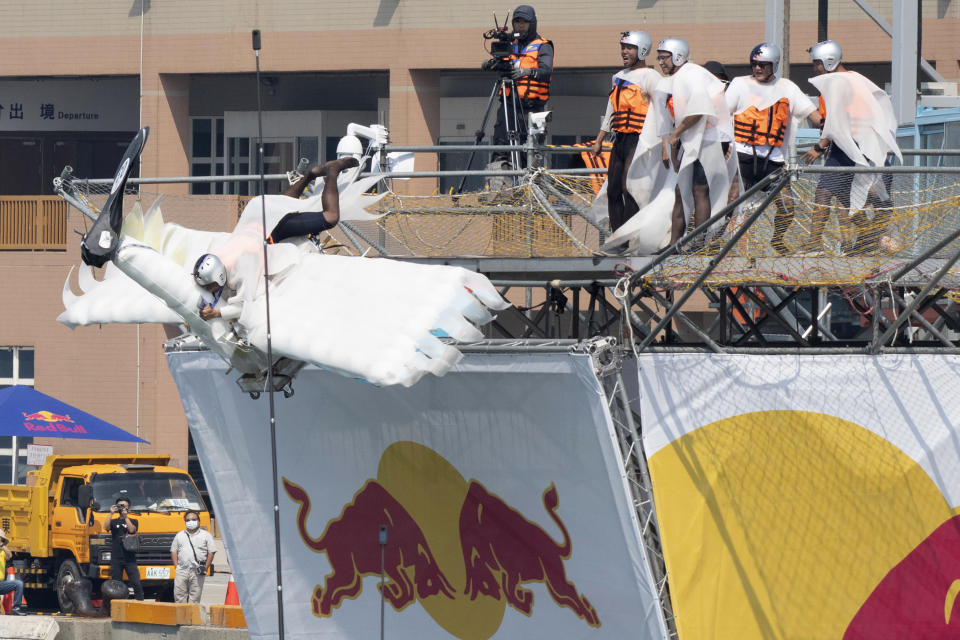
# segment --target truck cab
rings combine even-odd
[[[95,595],[104,580],[110,579],[112,547],[109,529],[110,508],[121,496],[131,501],[130,517],[137,521],[140,541],[137,562],[145,597],[171,601],[175,568],[172,564],[170,550],[173,536],[184,527],[183,515],[189,509],[199,513],[201,527],[210,528],[209,513],[191,477],[183,470],[168,466],[169,456],[51,456],[40,470],[29,473],[27,487],[0,486],[0,517],[9,522],[10,549],[14,554],[12,562],[25,584],[28,601],[59,608],[66,613],[73,611],[73,605],[63,590],[70,582],[84,578],[91,580]]]

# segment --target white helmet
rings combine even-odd
[[[826,71],[830,72],[834,71],[841,62],[842,56],[842,51],[840,45],[836,42],[831,40],[827,40],[818,43],[809,49],[811,61],[821,61]]]
[[[352,135],[348,135],[341,138],[338,143],[336,150],[336,158],[350,157],[360,160],[363,154],[363,149],[361,141],[358,137]]]
[[[215,283],[221,286],[225,285],[227,280],[226,271],[222,262],[217,256],[208,253],[201,256],[196,262],[193,271],[193,275],[195,280],[199,285],[203,286]]]
[[[763,42],[754,47],[750,54],[749,61],[751,64],[756,61],[765,62],[770,62],[772,66],[772,73],[776,74],[778,70],[781,57],[781,50],[776,44]]]
[[[657,51],[664,51],[672,54],[672,61],[675,66],[680,66],[687,62],[689,58],[689,46],[687,42],[680,38],[670,37],[660,41],[657,47]]]
[[[632,30],[621,33],[620,44],[624,44],[636,46],[638,50],[637,54],[639,59],[643,59],[648,56],[652,46],[652,41],[649,35],[642,31],[636,30]]]

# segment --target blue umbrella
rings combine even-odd
[[[0,436],[39,437],[48,437],[150,443],[88,413],[27,386],[15,385],[0,390]]]

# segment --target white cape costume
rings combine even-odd
[[[710,193],[711,213],[715,213],[726,205],[731,181],[731,174],[720,144],[722,131],[727,139],[732,139],[732,120],[726,107],[723,83],[701,66],[687,62],[672,75],[661,79],[655,91],[655,108],[658,115],[658,136],[663,138],[670,134],[677,125],[689,116],[702,115],[697,124],[680,134],[680,164],[676,173],[669,171],[667,177],[656,185],[660,188],[643,208],[603,245],[610,248],[630,237],[640,253],[649,253],[669,243],[672,211],[675,200],[675,187],[679,187],[687,220],[693,212],[692,182],[694,161],[700,160],[706,174]],[[656,227],[644,229],[630,223],[634,221],[656,221]],[[635,234],[652,232],[652,237],[642,243]],[[662,162],[662,155],[652,153],[650,161]]]
[[[810,83],[819,90],[824,101],[826,116],[822,135],[828,138],[859,166],[882,167],[891,152],[902,161],[902,156],[896,141],[897,122],[889,96],[875,84],[857,72],[841,72],[825,73],[809,79]],[[870,190],[874,190],[881,200],[889,197],[879,174],[855,174],[852,182],[850,198],[851,213],[863,208]]]

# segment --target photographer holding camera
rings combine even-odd
[[[124,545],[124,538],[129,535],[135,535],[139,529],[137,520],[129,517],[130,501],[125,497],[120,497],[110,508],[110,513],[105,522],[106,527],[111,533],[111,579],[122,581],[124,570],[127,574],[129,584],[133,588],[135,600],[144,600],[144,595],[140,580],[139,570],[135,551],[128,551]]]
[[[171,557],[176,569],[174,585],[174,600],[179,603],[199,603],[203,587],[205,576],[209,574],[215,553],[213,536],[206,530],[199,527],[199,514],[195,511],[189,510],[184,513],[185,529],[177,533],[171,545]]]
[[[546,110],[554,58],[554,47],[552,42],[541,37],[537,31],[537,18],[534,8],[528,5],[520,5],[514,10],[512,19],[513,39],[509,55],[498,55],[498,49],[492,49],[493,57],[485,62],[481,68],[490,71],[499,71],[512,79],[518,99],[519,113],[511,114],[518,132],[526,130],[525,116],[529,113],[538,113]],[[504,109],[497,109],[498,114],[494,130],[493,145],[509,145],[508,123],[504,121]],[[492,155],[493,162],[504,162],[509,160],[509,154],[498,152]],[[506,88],[504,98],[510,98],[510,89]],[[506,34],[500,34],[497,39],[503,40]],[[525,139],[517,139],[522,144]]]

